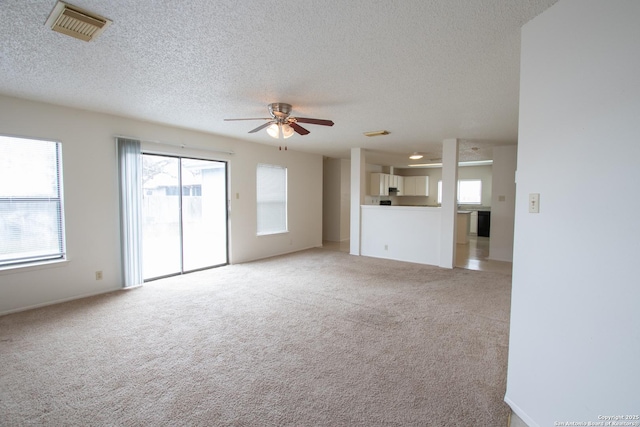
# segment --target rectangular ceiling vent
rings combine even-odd
[[[91,41],[101,34],[112,22],[110,20],[77,7],[58,1],[48,18],[45,25],[50,26],[52,30],[59,32],[84,41]]]

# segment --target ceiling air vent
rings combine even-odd
[[[106,18],[96,15],[77,7],[58,1],[48,18],[45,25],[49,26],[55,31],[86,41],[91,41],[101,34],[112,22]]]

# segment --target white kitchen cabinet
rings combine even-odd
[[[398,196],[402,196],[404,193],[404,177],[402,176],[396,176],[397,180],[396,185],[397,191],[396,195]]]
[[[397,196],[402,195],[403,185],[404,181],[402,176],[396,175],[390,175],[389,186],[391,188],[395,188],[398,190],[397,193],[392,194]]]
[[[477,235],[478,217],[478,213],[477,211],[473,211],[470,215],[470,227],[469,234],[476,235]]]
[[[427,176],[417,176],[416,179],[416,196],[427,196],[429,195],[428,186],[428,181],[429,177]]]
[[[370,196],[389,196],[389,191],[390,175],[382,173],[371,173],[370,180]]]
[[[404,190],[402,195],[407,196],[428,196],[428,176],[405,176],[404,179]]]
[[[410,196],[415,195],[416,187],[416,177],[404,177],[404,188],[403,195],[408,196]]]
[[[467,211],[459,211],[457,214],[457,236],[456,243],[461,244],[466,244],[470,241],[468,237],[470,229],[470,220],[471,212]]]

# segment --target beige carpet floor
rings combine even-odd
[[[0,317],[0,425],[223,426],[506,426],[509,410],[503,399],[505,389],[511,278],[508,274],[433,267],[364,257],[317,249],[240,265],[228,266],[149,283],[141,288],[94,297]]]

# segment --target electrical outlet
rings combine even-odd
[[[530,193],[529,196],[529,213],[539,213],[540,194],[538,193]]]
[[[388,250],[388,244],[387,246],[385,243],[384,248],[385,251]]]
[[[103,278],[103,272],[101,271],[96,271],[95,274],[95,280],[102,280]]]

